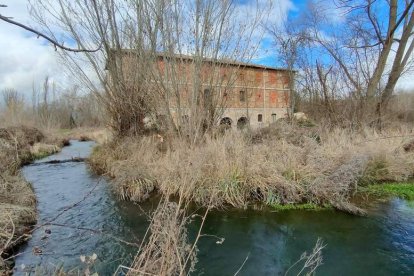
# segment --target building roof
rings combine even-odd
[[[285,71],[289,71],[289,69],[285,68],[274,67],[256,64],[243,62],[239,62],[234,60],[218,59],[208,58],[204,58],[205,63],[206,62],[215,62],[215,63],[231,65],[250,68],[255,68],[267,70]],[[174,54],[173,57],[185,60],[189,60],[190,61],[194,60],[194,56],[186,55]],[[157,53],[158,57],[165,58],[163,57],[169,58],[168,54],[161,53]]]
[[[256,68],[265,70],[280,71],[291,71],[296,72],[296,70],[290,70],[286,68],[275,67],[269,66],[250,63],[234,61],[234,60],[217,59],[209,58],[204,58],[205,63],[206,62],[212,62],[220,64],[224,64],[243,67],[248,68]],[[179,54],[159,53],[156,53],[157,57],[162,58],[173,58],[185,60],[189,61],[193,61],[195,56]],[[125,53],[136,53],[136,51],[132,49],[123,49],[122,51]]]

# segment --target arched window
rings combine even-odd
[[[249,122],[247,117],[240,117],[237,122],[237,128],[239,129],[243,129],[247,127],[249,123]]]
[[[231,127],[232,123],[232,121],[229,117],[225,117],[220,120],[220,125],[224,125],[230,127]]]
[[[262,114],[258,114],[258,122],[262,122],[263,120],[263,115]]]

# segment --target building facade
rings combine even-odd
[[[212,90],[219,91],[219,97],[223,99],[218,123],[240,128],[248,125],[253,128],[257,128],[269,125],[277,120],[288,116],[288,110],[290,106],[290,77],[293,77],[294,72],[285,69],[245,63],[225,62],[219,62],[211,66],[211,60],[205,59],[206,66],[201,71],[201,78],[203,82],[204,94]],[[184,66],[180,70],[183,76],[189,76],[192,69],[193,61],[191,57],[182,57],[181,55],[179,64]],[[188,102],[188,88],[192,86],[192,80],[184,77],[180,83],[185,83],[180,94],[182,93],[183,103]],[[158,67],[164,69],[169,60],[160,55]],[[218,76],[212,78],[207,76],[213,71],[212,67],[219,67]],[[180,113],[185,114],[186,106],[182,104]],[[229,75],[233,76],[231,81],[222,81]],[[172,107],[173,115],[178,113],[176,109]]]
[[[225,124],[235,128],[248,126],[255,128],[266,126],[288,115],[290,96],[290,79],[294,74],[287,69],[270,67],[252,64],[204,59],[197,63],[192,56],[169,56],[158,54],[156,58],[157,60],[154,70],[151,91],[167,90],[173,87],[176,91],[169,92],[168,105],[168,112],[173,116],[175,121],[192,113],[188,111],[194,103],[194,91],[201,91],[201,105],[206,105],[207,100],[213,93],[214,101],[213,105],[221,110],[215,113],[220,117],[215,118],[218,124]],[[129,62],[124,61],[125,71],[130,72],[134,71],[135,54],[123,53]],[[194,68],[199,64],[198,71]],[[164,98],[161,102],[165,105]]]
[[[289,95],[290,91],[289,84],[289,71],[281,69],[249,64],[239,67],[239,73],[236,77],[236,80],[232,86],[221,117],[220,123],[230,122],[233,127],[240,127],[247,123],[253,128],[266,126],[281,118],[285,118],[288,114],[289,102],[290,98]]]

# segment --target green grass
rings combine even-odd
[[[311,210],[316,211],[329,209],[332,207],[331,206],[327,204],[323,205],[319,205],[312,203],[302,203],[300,204],[270,204],[270,206],[274,209],[278,211],[297,210]]]
[[[414,183],[387,183],[383,184],[376,184],[367,186],[363,191],[369,194],[382,197],[398,197],[409,200],[414,200]]]

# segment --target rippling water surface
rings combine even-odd
[[[284,275],[285,271],[297,260],[304,251],[310,251],[319,237],[323,239],[326,246],[323,251],[323,264],[318,271],[317,275],[414,275],[414,204],[403,200],[395,199],[387,203],[379,204],[373,209],[368,217],[357,217],[329,210],[317,212],[307,211],[291,211],[279,212],[244,210],[235,210],[213,211],[209,213],[203,232],[211,236],[203,237],[200,241],[196,275],[233,275],[245,263],[238,275]],[[79,256],[95,254],[99,256],[94,268],[102,275],[111,275],[120,264],[128,265],[136,251],[135,247],[124,242],[139,243],[148,225],[148,220],[136,205],[118,201],[113,195],[106,180],[91,173],[85,163],[68,162],[59,164],[36,164],[23,168],[24,174],[33,185],[38,201],[38,228],[26,245],[21,248],[20,254],[16,259],[15,275],[22,275],[38,266],[52,270],[55,266],[63,264],[67,269],[82,268]],[[65,160],[74,157],[87,157],[95,143],[72,141],[72,145],[64,148],[62,152],[37,162],[56,159]],[[189,226],[190,237],[194,237],[197,229],[197,222]],[[142,205],[143,210],[149,210],[157,203],[149,201]],[[215,243],[220,238],[225,238],[223,243]],[[40,226],[52,220],[52,225]],[[41,254],[33,253],[40,250]]]
[[[63,148],[62,152],[39,161],[35,164],[24,168],[23,172],[25,176],[33,185],[38,201],[38,226],[53,220],[52,225],[43,226],[36,230],[26,246],[22,248],[22,254],[16,258],[15,274],[22,274],[27,271],[33,271],[34,267],[39,266],[51,269],[58,265],[64,265],[67,269],[78,268],[83,268],[79,255],[91,255],[95,253],[99,256],[94,268],[102,275],[107,275],[116,270],[119,264],[128,264],[137,249],[123,242],[138,243],[140,235],[146,230],[147,220],[135,205],[119,201],[113,196],[105,179],[92,174],[85,163],[72,162],[56,164],[41,164],[41,162],[52,160],[66,160],[75,157],[87,157],[95,143],[71,141],[71,146]],[[32,252],[40,249],[42,254],[36,254]]]

